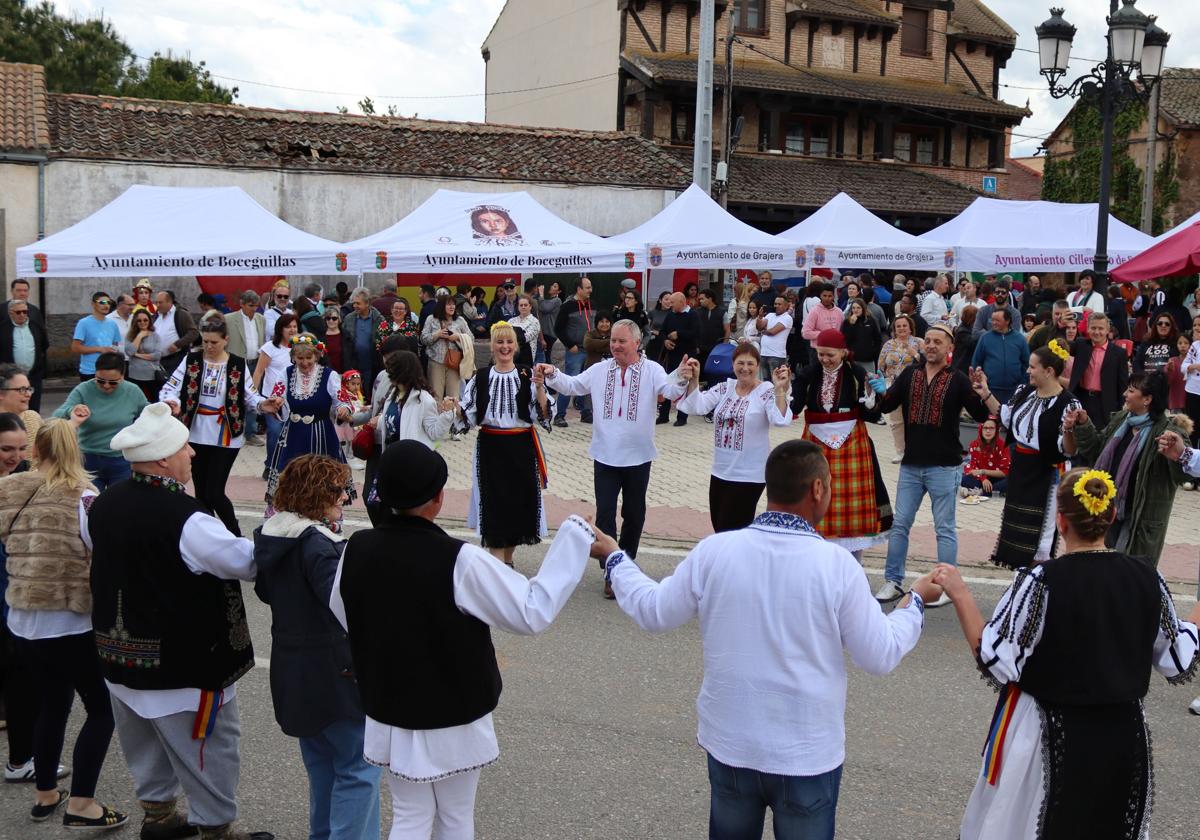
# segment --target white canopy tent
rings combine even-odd
[[[105,277],[205,275],[326,275],[357,274],[356,262],[342,245],[296,229],[262,207],[239,187],[186,188],[134,185],[108,204],[72,226],[16,251],[16,274],[20,277]]]
[[[1200,222],[1200,211],[1199,211],[1153,239],[1153,243],[1156,244],[1190,227],[1197,222]]]
[[[1091,268],[1094,263],[1098,204],[1067,204],[1043,201],[1017,201],[979,197],[955,218],[918,238],[933,244],[939,243],[956,250],[956,268],[961,271],[1004,272],[1076,272]],[[1109,215],[1108,253],[1111,266],[1117,266],[1149,247],[1154,239]]]
[[[732,216],[697,185],[693,184],[659,213],[635,229],[609,238],[609,243],[617,243],[646,257],[644,264],[639,258],[639,268],[646,264],[653,269],[718,269],[723,268],[778,269],[797,268],[800,254],[794,245],[744,223]]]
[[[644,268],[644,261],[629,249],[567,223],[524,192],[492,193],[470,193],[440,189],[400,221],[384,230],[349,243],[345,247],[358,255],[363,272],[441,273],[520,272],[530,273],[569,270],[601,272],[620,272]]]
[[[826,267],[839,268],[943,270],[954,268],[954,251],[939,243],[919,238],[889,224],[862,206],[846,193],[841,192],[802,222],[779,234],[778,238],[804,246],[807,260],[816,268]]]

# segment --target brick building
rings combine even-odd
[[[768,200],[738,175],[745,170],[770,171],[772,179],[796,183],[822,170],[859,188],[849,192],[863,204],[914,231],[926,230],[945,217],[938,200],[902,207],[888,206],[887,190],[899,182],[914,190],[927,179],[956,183],[967,190],[1008,195],[1007,134],[1029,111],[998,99],[999,76],[1015,45],[1017,34],[979,0],[740,0],[732,5],[718,1],[714,146],[721,147],[723,112],[729,99],[733,119],[742,118],[744,126],[730,161],[730,209],[742,219],[772,229],[792,224],[812,211],[816,195],[789,193]],[[674,147],[689,147],[693,141],[699,1],[617,0],[562,14],[544,0],[508,0],[482,50],[487,66],[487,120],[569,127],[584,119],[594,128],[616,128]],[[723,37],[733,27],[733,96],[726,96]]]
[[[1155,161],[1156,169],[1170,158],[1174,168],[1174,176],[1178,184],[1178,199],[1163,211],[1163,221],[1168,229],[1200,211],[1200,68],[1166,68],[1161,80]],[[1043,143],[1049,159],[1055,160],[1070,156],[1074,150],[1071,114],[1067,114]],[[1144,174],[1147,158],[1148,118],[1129,136],[1129,156]]]

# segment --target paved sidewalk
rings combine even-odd
[[[648,495],[646,543],[687,546],[712,533],[708,515],[708,489],[712,452],[712,425],[694,416],[685,427],[657,426],[655,437],[660,456],[653,466]],[[568,513],[593,513],[592,463],[587,453],[592,427],[578,422],[574,409],[568,413],[569,427],[542,435],[550,476],[545,498],[548,522],[553,529]],[[1200,492],[1178,491],[1159,568],[1166,578],[1178,583],[1195,584],[1200,553]],[[996,498],[974,506],[958,503],[959,562],[964,565],[992,568],[988,561],[998,535],[1003,499]],[[471,459],[475,441],[473,433],[460,442],[444,441],[437,447],[448,463],[450,472],[445,516],[465,521],[472,478]],[[236,463],[229,496],[241,505],[262,505],[264,484],[260,479],[264,447],[247,447]],[[922,506],[910,536],[910,559],[918,563],[937,557],[931,511],[927,500]],[[870,433],[880,457],[884,480],[893,496],[900,466],[889,463],[895,452],[891,434],[886,426],[870,425]],[[790,427],[771,429],[771,446],[801,434],[799,422]],[[869,565],[881,565],[886,546],[866,552]],[[361,482],[362,472],[355,472],[356,480]]]

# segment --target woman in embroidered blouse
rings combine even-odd
[[[1057,489],[1056,520],[1064,542],[1065,554],[1018,572],[987,624],[956,567],[937,565],[933,577],[952,601],[971,652],[984,677],[1002,693],[991,723],[980,775],[968,802],[961,826],[961,840],[1009,840],[1013,838],[1143,838],[1149,836],[1152,752],[1142,707],[1152,668],[1174,685],[1190,681],[1196,672],[1198,604],[1186,621],[1179,620],[1167,585],[1148,563],[1105,548],[1105,536],[1113,520],[1116,490],[1108,473],[1075,468],[1066,474]]]
[[[1052,339],[1047,345],[1031,352],[1028,367],[1029,384],[1019,388],[1010,401],[1003,405],[991,394],[982,369],[972,370],[972,384],[990,412],[999,416],[1012,452],[1012,459],[1000,531],[992,562],[1013,569],[1050,559],[1055,550],[1055,499],[1059,468],[1069,457],[1063,449],[1066,416],[1081,408],[1081,404],[1059,381],[1069,350],[1060,339]]]
[[[281,398],[272,412],[280,417],[283,427],[270,458],[266,498],[271,503],[280,474],[292,458],[305,454],[327,455],[344,462],[345,458],[339,445],[334,423],[351,421],[351,407],[341,399],[341,376],[318,362],[324,346],[309,334],[303,333],[293,337],[291,344],[292,366],[288,367],[284,379],[277,383],[271,396]],[[352,501],[356,495],[352,485],[347,490]],[[268,507],[268,517],[274,513],[273,507]]]
[[[542,495],[548,477],[535,423],[550,431],[550,415],[543,378],[514,363],[518,343],[514,328],[500,323],[491,329],[492,366],[480,370],[464,385],[462,405],[457,409],[457,431],[480,427],[473,459],[473,482],[467,525],[475,529],[483,547],[511,567],[516,545],[535,545],[548,533]]]
[[[407,300],[399,298],[391,306],[391,318],[381,321],[377,330],[375,338],[376,351],[379,351],[384,341],[392,335],[400,335],[412,340],[414,347],[419,339],[419,333],[416,320],[410,310]]]
[[[712,415],[714,428],[714,455],[709,487],[710,521],[715,532],[735,530],[746,527],[753,521],[757,506],[765,487],[765,464],[770,448],[769,431],[771,426],[789,426],[792,420],[788,404],[790,389],[790,373],[784,365],[772,371],[772,382],[761,382],[758,377],[760,354],[754,345],[743,342],[735,348],[732,363],[736,379],[726,380],[703,392],[699,390],[700,366],[697,359],[689,360],[687,368],[680,373],[689,379],[688,392],[679,403],[680,410],[692,415]]]
[[[877,366],[884,379],[886,387],[890,388],[903,370],[920,360],[923,349],[923,341],[915,336],[915,323],[909,315],[897,314],[893,324],[894,337],[885,342],[881,350]],[[905,445],[903,411],[899,408],[887,414],[887,421],[892,433],[896,451],[891,463],[899,463],[904,453]]]
[[[254,388],[244,360],[226,352],[228,340],[224,320],[212,320],[200,326],[202,351],[187,354],[163,387],[160,397],[190,430],[189,440],[195,453],[192,462],[192,477],[196,498],[206,505],[234,535],[241,536],[237,517],[226,493],[226,484],[236,458],[244,443],[244,423],[246,410],[270,412],[277,411],[281,400],[277,398],[264,400]]]

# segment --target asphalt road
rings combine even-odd
[[[593,563],[556,623],[542,637],[494,636],[506,687],[496,715],[501,760],[484,771],[477,804],[477,836],[484,840],[598,838],[701,838],[707,833],[708,793],[704,754],[696,744],[695,698],[701,675],[701,646],[696,622],[661,637],[644,633],[600,595],[601,577]],[[850,668],[847,757],[839,807],[839,838],[955,838],[964,805],[978,771],[981,747],[996,698],[976,673],[951,608],[928,611],[922,642],[891,676],[874,678]],[[274,721],[266,668],[256,668],[237,684],[242,721],[240,804],[245,827],[273,831],[280,840],[307,839],[307,783],[296,742],[281,733]],[[1199,685],[1174,690],[1156,675],[1145,705],[1154,736],[1156,801],[1152,828],[1154,838],[1192,838],[1200,834],[1195,780],[1200,776],[1200,720],[1185,711]],[[37,826],[27,820],[33,794],[29,785],[0,785],[0,840],[79,837],[53,822]],[[102,800],[135,814],[138,810],[123,757],[115,736],[99,787]],[[245,587],[256,654],[265,661],[270,652],[269,613]],[[668,574],[680,557],[647,550],[640,563],[655,578]],[[518,553],[517,569],[532,574],[545,551],[525,548]],[[1003,588],[983,584],[973,587],[984,609],[991,609]],[[136,837],[139,816],[113,837]],[[383,837],[390,823],[390,807],[385,795]],[[68,737],[68,749],[79,721],[78,704]],[[242,524],[247,533],[256,523],[247,517]]]

